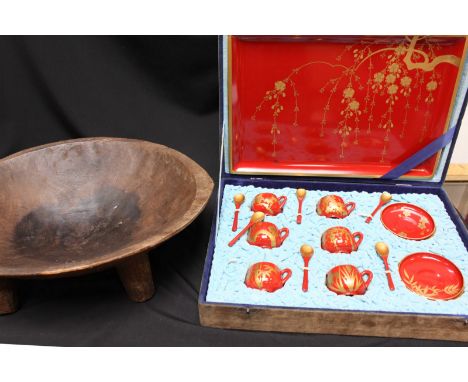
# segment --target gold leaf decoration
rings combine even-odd
[[[425,139],[432,117],[431,108],[441,81],[440,76],[434,70],[439,64],[444,63],[459,67],[461,58],[453,55],[436,55],[437,44],[426,37],[413,36],[404,38],[399,42],[374,51],[372,45],[361,44],[356,48],[348,44],[336,58],[336,63],[315,60],[307,62],[295,68],[283,79],[275,81],[273,87],[266,92],[261,102],[257,105],[251,119],[255,120],[258,113],[262,111],[265,105],[269,105],[272,114],[271,133],[272,157],[276,157],[280,130],[278,122],[284,107],[281,101],[292,94],[294,98],[294,116],[293,127],[298,127],[299,101],[299,94],[297,90],[298,77],[303,70],[314,65],[325,65],[338,70],[337,75],[327,80],[319,90],[320,95],[325,96],[319,135],[323,137],[329,124],[328,117],[332,102],[337,95],[341,96],[340,118],[336,125],[332,126],[333,132],[340,137],[340,158],[344,160],[346,148],[351,138],[353,144],[358,144],[362,120],[366,123],[366,133],[370,134],[374,126],[385,131],[380,161],[385,163],[392,131],[399,126],[399,138],[404,138],[408,121],[408,114],[411,109],[419,110],[421,100],[425,103],[424,119],[420,134],[420,141]],[[367,82],[362,84],[357,70],[367,62]],[[373,115],[377,102],[383,102],[384,112],[379,116]],[[402,107],[404,111],[402,121],[395,120],[394,115],[397,107]],[[341,64],[344,55],[352,55],[352,65],[346,66]],[[377,68],[372,59],[375,55],[385,61],[384,66]],[[356,89],[366,89],[364,99],[358,98]],[[412,92],[416,94],[414,106],[409,103]],[[429,79],[425,78],[425,73],[430,73]],[[362,118],[364,113],[367,118]]]

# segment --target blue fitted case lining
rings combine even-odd
[[[468,248],[468,234],[460,217],[450,202],[446,193],[443,189],[439,188],[423,186],[415,186],[389,185],[361,183],[344,183],[316,181],[293,179],[241,179],[237,176],[235,177],[222,177],[220,184],[220,189],[224,191],[224,187],[228,184],[242,186],[251,185],[257,187],[280,189],[286,187],[296,188],[317,189],[333,192],[350,191],[381,192],[385,190],[395,195],[396,199],[398,193],[409,193],[422,194],[427,193],[437,195],[443,203],[446,210],[455,225],[457,231],[466,248]],[[257,307],[275,307],[275,306],[226,303],[210,302],[206,300],[215,247],[217,216],[213,221],[207,257],[204,269],[202,283],[199,298],[199,302],[203,304],[228,305],[228,306],[248,308]],[[313,308],[293,307],[288,307],[288,309],[309,309],[312,311],[317,309]],[[393,272],[394,277],[399,277],[395,268]],[[318,310],[328,310],[322,308]],[[365,312],[371,312],[366,309]],[[222,197],[220,202],[223,202]]]

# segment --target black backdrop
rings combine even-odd
[[[188,155],[206,169],[216,181],[218,170],[218,117],[217,40],[216,36],[198,37],[4,37],[0,38],[0,157],[25,148],[63,139],[94,136],[114,136],[144,139],[170,146]],[[157,292],[153,299],[143,304],[132,303],[127,298],[114,270],[73,278],[46,280],[25,280],[20,283],[22,307],[17,313],[0,317],[0,343],[76,346],[240,346],[394,345],[449,345],[443,342],[336,336],[246,332],[203,328],[199,325],[197,299],[211,223],[216,201],[214,194],[205,210],[197,220],[184,231],[152,252],[151,256]]]

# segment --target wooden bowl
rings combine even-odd
[[[91,138],[58,142],[19,152],[0,161],[0,312],[9,313],[17,310],[17,301],[11,279],[31,277],[46,277],[70,275],[115,265],[130,298],[136,301],[144,301],[152,297],[154,290],[149,263],[146,252],[178,233],[196,218],[204,208],[212,192],[213,182],[205,170],[185,155],[164,146],[144,141],[112,138]]]

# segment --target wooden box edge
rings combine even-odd
[[[417,314],[337,311],[329,310],[317,310],[259,307],[243,307],[220,304],[214,304],[199,302],[199,313],[201,326],[229,329],[299,333],[329,334],[365,336],[443,340],[468,342],[468,319],[462,316],[431,315]]]

